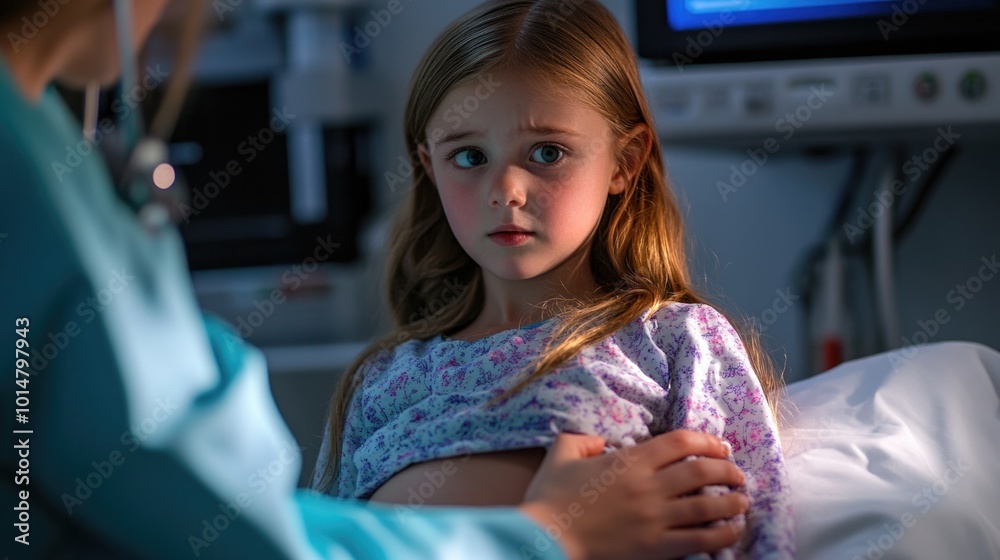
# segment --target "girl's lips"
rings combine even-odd
[[[497,233],[489,234],[489,238],[499,245],[502,246],[513,246],[520,245],[527,242],[530,238],[534,236],[534,232],[499,232]]]

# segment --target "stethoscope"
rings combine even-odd
[[[117,121],[117,141],[108,141],[102,146],[118,197],[135,212],[142,227],[153,234],[180,220],[189,198],[189,191],[181,175],[170,163],[169,150],[165,140],[171,134],[179,113],[187,83],[187,66],[191,61],[193,52],[181,52],[175,70],[181,77],[172,79],[162,103],[153,121],[150,133],[146,133],[140,110],[130,111]],[[136,60],[133,46],[131,0],[114,0],[115,22],[121,69],[121,86],[123,92],[131,92],[137,87]],[[94,143],[100,97],[100,86],[94,82],[86,90],[83,129],[84,138]],[[186,27],[190,33],[199,33],[196,21]],[[197,10],[191,8],[192,18],[201,18]],[[185,41],[190,46],[194,41]]]

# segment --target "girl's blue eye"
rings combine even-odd
[[[480,150],[473,148],[462,148],[454,153],[451,157],[455,161],[457,166],[463,168],[470,168],[482,164],[485,160],[485,155]]]
[[[453,160],[457,167],[464,169],[469,169],[483,164],[487,161],[485,154],[477,148],[471,147],[463,147],[451,153],[446,159]],[[554,165],[561,161],[566,153],[564,149],[555,144],[544,144],[533,150],[532,154],[534,161],[547,165]]]
[[[563,150],[557,146],[552,144],[547,144],[537,148],[532,154],[540,154],[540,163],[549,164],[553,164],[559,161],[564,154]]]

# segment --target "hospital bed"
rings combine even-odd
[[[809,560],[1000,559],[1000,353],[979,344],[950,342],[912,347],[848,362],[814,377],[790,384],[779,402],[779,424],[792,487],[798,558]],[[325,401],[332,388],[328,372],[305,375],[280,375],[271,377],[277,401],[303,447],[307,467],[314,462]],[[303,406],[302,383],[311,383],[312,406]],[[308,417],[295,416],[315,408]]]
[[[959,559],[1000,559],[1000,353],[979,344],[952,342],[912,347],[845,363],[810,379],[790,384],[779,407],[782,442],[788,462],[793,499],[798,558],[813,560]]]

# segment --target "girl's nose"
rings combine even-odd
[[[492,181],[489,194],[490,200],[490,205],[494,207],[517,206],[522,206],[525,202],[525,194],[524,181],[527,179],[521,175],[522,171],[515,166],[506,166],[498,171],[496,176]]]

